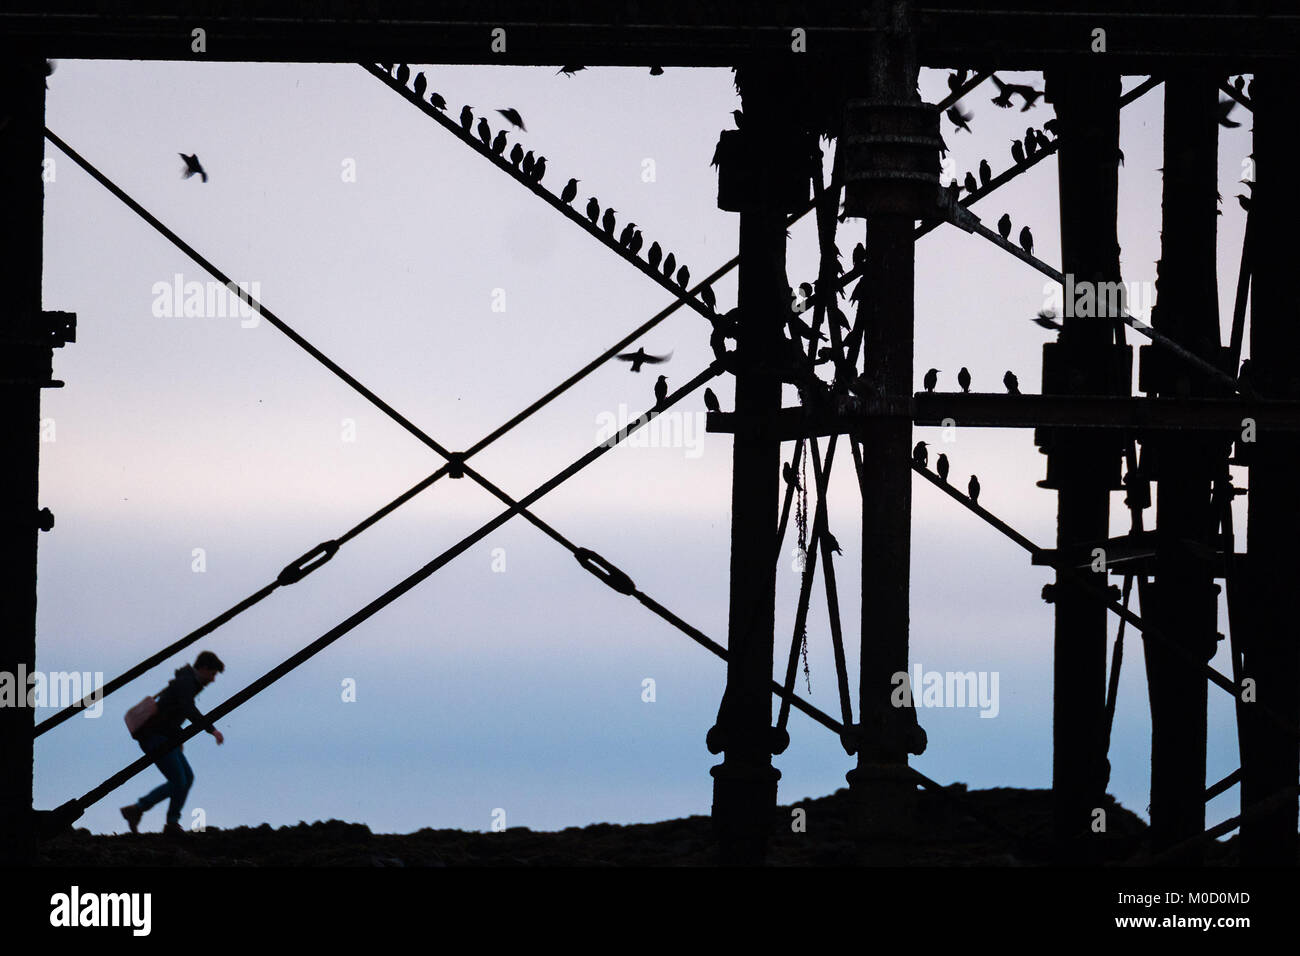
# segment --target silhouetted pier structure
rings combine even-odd
[[[403,416],[246,291],[237,293],[276,327],[446,461],[444,465],[353,528],[310,549],[267,585],[106,685],[108,694],[330,559],[349,540],[442,478],[470,478],[502,502],[506,510],[210,712],[218,720],[519,514],[570,552],[581,566],[727,661],[726,690],[706,743],[723,761],[713,769],[715,821],[724,860],[760,862],[771,827],[791,706],[836,732],[856,763],[847,776],[862,805],[863,838],[904,823],[916,785],[943,790],[907,765],[927,744],[913,710],[889,706],[893,674],[909,670],[910,494],[914,471],[1058,572],[1043,595],[1055,606],[1053,772],[1057,861],[1113,860],[1116,848],[1090,825],[1106,791],[1120,645],[1108,655],[1108,613],[1144,638],[1152,718],[1151,845],[1158,858],[1195,863],[1206,840],[1239,823],[1244,864],[1296,863],[1300,645],[1291,592],[1300,576],[1300,372],[1300,325],[1290,272],[1300,194],[1283,176],[1294,154],[1300,19],[1285,2],[1217,3],[1138,0],[1121,8],[1082,0],[1064,14],[1047,0],[1013,0],[993,14],[966,0],[942,4],[881,0],[810,15],[783,3],[614,5],[593,0],[552,3],[522,23],[514,3],[442,2],[434,14],[408,4],[259,3],[212,2],[198,15],[183,5],[50,2],[0,13],[4,105],[0,133],[1,274],[10,297],[0,332],[3,524],[0,535],[0,671],[35,670],[36,539],[54,520],[38,502],[40,388],[53,387],[52,350],[74,340],[76,319],[41,302],[42,164],[46,139],[222,283],[230,279],[44,124],[45,58],[355,62],[678,299],[470,449],[451,450]],[[412,88],[408,62],[736,67],[745,123],[719,141],[719,206],[739,214],[739,256],[688,287],[558,198],[559,169],[544,185]],[[1063,315],[1057,339],[1044,345],[1041,395],[912,394],[914,243],[938,227],[970,231],[1059,282],[1117,283],[1121,278],[1116,227],[1120,109],[1161,85],[1165,96],[1163,227],[1158,299],[1150,328],[1125,314]],[[673,404],[723,373],[736,376],[735,412],[710,412],[709,430],[734,434],[730,616],[726,649],[638,588],[627,573],[532,514],[527,507]],[[705,318],[716,360],[614,437],[518,500],[503,493],[468,460],[683,306]],[[1040,486],[1058,493],[1055,547],[1040,547],[912,459],[912,427],[953,420],[959,427],[1032,427],[1047,464]],[[958,201],[939,179],[940,115],[995,70],[1042,70],[1057,120],[1054,138]],[[150,763],[145,757],[56,810],[32,811],[33,738],[75,713],[72,707],[34,727],[29,707],[0,709],[0,860],[31,861],[36,835],[54,833]],[[1255,178],[1229,343],[1220,342],[1215,272],[1218,100],[1222,92],[1253,112]],[[988,228],[971,207],[1053,153],[1059,160],[1062,262],[1058,270]],[[858,716],[853,714],[824,491],[835,458],[849,454],[863,493]],[[791,469],[807,454],[818,496],[785,682],[774,682],[776,563],[794,489],[781,487],[781,442],[795,440]],[[796,656],[818,558],[831,611],[840,713],[837,721],[793,693]],[[784,246],[789,222],[815,211],[822,254],[807,345],[786,335],[791,315]],[[1242,767],[1220,782],[1204,780],[1208,685],[1235,698]],[[841,192],[848,230],[867,224],[866,260],[840,275],[834,253]],[[942,103],[922,104],[915,84],[921,66],[973,71]],[[1236,551],[1228,463],[1249,467],[1248,551]],[[697,294],[739,263],[739,305],[721,314]],[[1227,586],[1232,673],[1214,671],[1219,580]],[[1205,801],[1240,784],[1243,814],[1206,832]],[[865,276],[866,293],[842,330],[835,292]],[[1132,532],[1110,537],[1110,496],[1125,488]],[[821,328],[828,332],[833,383],[813,373]],[[1135,397],[1126,327],[1144,335]],[[835,137],[833,173],[824,183],[818,136]],[[1089,567],[1099,546],[1122,592]],[[1249,289],[1251,371],[1240,370]],[[782,383],[799,388],[801,406],[781,409]],[[1144,527],[1153,484],[1160,491],[1153,530]],[[1249,96],[1225,84],[1238,74],[1252,75]],[[1149,78],[1121,95],[1122,76]],[[1135,581],[1143,616],[1127,608]]]

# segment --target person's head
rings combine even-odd
[[[202,685],[206,685],[215,679],[216,674],[224,671],[224,665],[216,655],[208,650],[199,654],[195,662],[194,669]]]

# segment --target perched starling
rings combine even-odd
[[[409,80],[410,76],[410,70],[408,65],[404,63],[398,65],[396,77],[401,84],[405,86]]]
[[[473,117],[472,110],[470,105],[465,105],[462,109],[459,118],[460,123],[465,132],[469,133],[472,129]]]
[[[606,234],[613,236],[616,222],[615,209],[611,207],[605,210],[602,219],[602,227]]]
[[[516,143],[512,148],[509,159],[516,168],[520,166],[523,156],[523,150],[520,144]]]
[[[1026,158],[1034,156],[1037,150],[1037,142],[1035,130],[1031,128],[1026,130],[1026,135],[1024,139],[1025,149]]]
[[[197,154],[189,155],[181,153],[179,154],[186,164],[181,177],[187,179],[196,174],[201,175],[201,181],[205,183],[208,181],[208,176],[198,159]]]
[[[707,411],[716,413],[720,411],[720,405],[715,393],[710,388],[706,388],[704,394],[704,400]]]
[[[782,475],[784,480],[796,489],[802,488],[797,475],[788,461],[782,464]]]
[[[643,237],[640,230],[636,229],[628,245],[629,251],[634,255],[638,254],[643,244]]]
[[[939,370],[931,367],[925,374],[923,380],[924,389],[928,392],[933,392],[937,382],[937,377]]]
[[[1243,94],[1244,84],[1244,75],[1238,75],[1232,84],[1233,89],[1239,94]]]
[[[591,197],[586,207],[586,214],[593,226],[596,224],[600,214],[600,209],[596,197]]]
[[[828,529],[824,529],[823,535],[828,547],[833,553],[842,555],[842,551],[838,542],[834,535]]]
[[[631,362],[631,372],[639,372],[643,364],[660,364],[667,361],[671,358],[672,352],[665,355],[659,356],[646,353],[642,347],[635,352],[624,353],[616,356],[618,360]]]
[[[571,204],[576,197],[578,180],[575,178],[571,178],[562,191],[561,196],[561,200],[566,204]]]
[[[664,71],[661,66],[651,66],[649,72],[651,76],[656,76],[663,75]]]
[[[914,464],[922,468],[928,467],[928,460],[927,443],[923,441],[918,441],[913,451],[912,460]]]
[[[738,109],[732,111],[733,120],[737,129],[742,128],[743,118],[743,112]]]
[[[1250,208],[1251,198],[1242,194],[1236,194],[1236,198],[1238,199],[1239,203],[1243,209],[1249,211]]]
[[[1009,236],[1012,226],[1012,222],[1008,214],[1004,213],[998,222],[998,230],[1002,239],[1007,240]]]
[[[1003,382],[1009,394],[1020,394],[1018,387],[1018,379],[1009,369],[1004,376]]]
[[[676,271],[676,262],[674,254],[670,252],[664,260],[663,265],[663,273],[667,278],[671,279]]]
[[[1033,255],[1033,241],[1032,234],[1028,226],[1024,226],[1020,232],[1019,237],[1019,242],[1023,250],[1028,254]]]
[[[533,182],[540,182],[545,175],[546,167],[546,160],[544,156],[538,159],[534,165],[531,178]]]
[[[507,136],[504,130],[497,133],[491,145],[491,149],[495,154],[500,155],[504,153],[507,140]]]
[[[660,374],[654,387],[654,392],[656,400],[656,407],[661,407],[666,399],[668,391],[666,376]]]
[[[707,307],[712,311],[716,311],[716,298],[711,286],[706,285],[701,288],[699,293],[702,300]]]
[[[498,109],[497,112],[508,120],[512,126],[524,131],[527,131],[521,116],[518,111],[512,108]]]
[[[417,74],[413,87],[416,94],[423,100],[427,87],[427,81],[424,74],[421,72]]]
[[[1051,132],[1054,137],[1058,135],[1057,130],[1057,120],[1054,118],[1048,120],[1043,123],[1043,128],[1048,131]]]
[[[629,222],[622,231],[619,237],[618,242],[620,246],[625,247],[629,245],[635,230],[635,224]]]
[[[987,186],[991,181],[992,177],[991,172],[991,167],[986,159],[982,159],[979,166],[979,175],[981,185]]]
[[[859,242],[855,246],[852,252],[852,261],[855,269],[860,269],[865,265],[866,259],[866,252],[864,244]]]
[[[492,136],[490,128],[485,118],[480,118],[477,127],[477,134],[485,146],[490,146]]]
[[[431,93],[429,99],[430,104],[440,111],[445,111],[447,104],[445,99],[440,93],[436,92]]]
[[[689,268],[684,265],[678,270],[677,277],[678,284],[684,288],[688,288],[690,277]]]
[[[968,393],[970,388],[971,380],[971,376],[967,368],[963,366],[959,371],[957,377],[958,383],[964,393]]]
[[[978,479],[975,475],[971,475],[968,485],[968,493],[972,503],[977,503],[980,492],[980,485]]]
[[[947,118],[960,130],[971,131],[968,121],[972,118],[973,114],[961,110],[959,105],[955,104],[946,111]]]
[[[572,66],[566,66],[561,66],[561,69],[557,71],[557,75],[563,74],[570,77],[577,72],[585,69],[585,66],[578,65]]]
[[[647,261],[652,269],[657,269],[662,258],[662,251],[660,246],[656,240],[652,244],[647,253]]]
[[[937,472],[942,481],[947,482],[949,471],[949,463],[946,454],[940,453],[936,464]]]
[[[1022,144],[1020,140],[1015,140],[1011,147],[1011,151],[1013,159],[1016,164],[1022,164],[1025,160],[1025,152]]]
[[[524,174],[525,178],[531,178],[533,173],[533,168],[536,161],[531,149],[524,155],[521,165],[521,169]]]

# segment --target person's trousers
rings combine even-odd
[[[194,780],[194,773],[184,756],[181,745],[174,746],[169,738],[160,734],[151,734],[140,739],[139,744],[145,753],[154,757],[154,763],[166,778],[165,782],[136,802],[136,806],[143,812],[165,799],[170,798],[167,814],[167,822],[179,824],[183,804]]]

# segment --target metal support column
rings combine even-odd
[[[1255,443],[1239,442],[1238,452],[1249,456],[1247,632],[1243,636],[1244,677],[1254,681],[1255,700],[1294,726],[1300,719],[1300,637],[1295,620],[1295,586],[1300,577],[1300,501],[1295,478],[1300,472],[1300,441],[1293,435],[1261,431]],[[1288,161],[1300,145],[1292,113],[1300,85],[1291,71],[1259,72],[1253,80],[1255,177],[1251,252],[1254,269],[1250,329],[1251,381],[1266,398],[1300,398],[1300,376],[1296,372],[1300,348],[1300,325],[1294,281],[1295,228],[1300,219],[1300,198],[1291,179]],[[1243,723],[1242,811],[1295,784],[1300,773],[1300,750],[1294,737],[1258,717]],[[1297,801],[1293,797],[1276,810],[1241,824],[1242,862],[1248,865],[1296,866],[1297,853]],[[1250,715],[1253,704],[1246,703],[1241,710]]]
[[[1221,354],[1216,273],[1217,189],[1217,78],[1203,71],[1168,75],[1165,85],[1163,209],[1161,260],[1157,267],[1158,296],[1152,317],[1152,327],[1211,360]],[[1217,649],[1217,587],[1214,582],[1212,483],[1226,471],[1227,446],[1223,439],[1173,432],[1153,438],[1144,448],[1144,469],[1157,483],[1156,574],[1146,594],[1153,606],[1142,610],[1157,627],[1207,664]],[[1152,849],[1161,852],[1204,831],[1208,687],[1204,677],[1159,643],[1144,643],[1152,723],[1150,812]],[[1142,388],[1159,397],[1208,397],[1224,393],[1201,372],[1147,346],[1142,351]],[[1197,864],[1199,851],[1190,851],[1183,863]]]
[[[16,681],[35,670],[36,573],[37,568],[40,381],[47,378],[49,350],[38,342],[43,325],[41,312],[45,59],[28,55],[0,60],[0,89],[4,98],[0,111],[0,286],[6,288],[4,314],[0,321],[0,670]],[[25,700],[26,682],[16,687],[18,706],[0,706],[0,865],[29,864],[34,860],[32,809],[34,713]]]
[[[1129,395],[1131,386],[1131,352],[1125,345],[1106,290],[1121,279],[1116,225],[1120,79],[1117,73],[1101,68],[1075,68],[1047,73],[1047,95],[1055,105],[1061,147],[1058,155],[1062,260],[1066,280],[1059,340],[1044,345],[1042,390],[1045,395]],[[1059,575],[1054,589],[1053,816],[1058,861],[1079,863],[1091,858],[1094,810],[1102,805],[1106,780],[1105,729],[1107,610],[1093,598]],[[1096,432],[1053,428],[1036,430],[1036,442],[1048,457],[1046,477],[1039,486],[1058,490],[1057,549],[1066,550],[1107,539],[1110,490],[1120,487],[1119,465],[1122,448],[1114,436]]]

